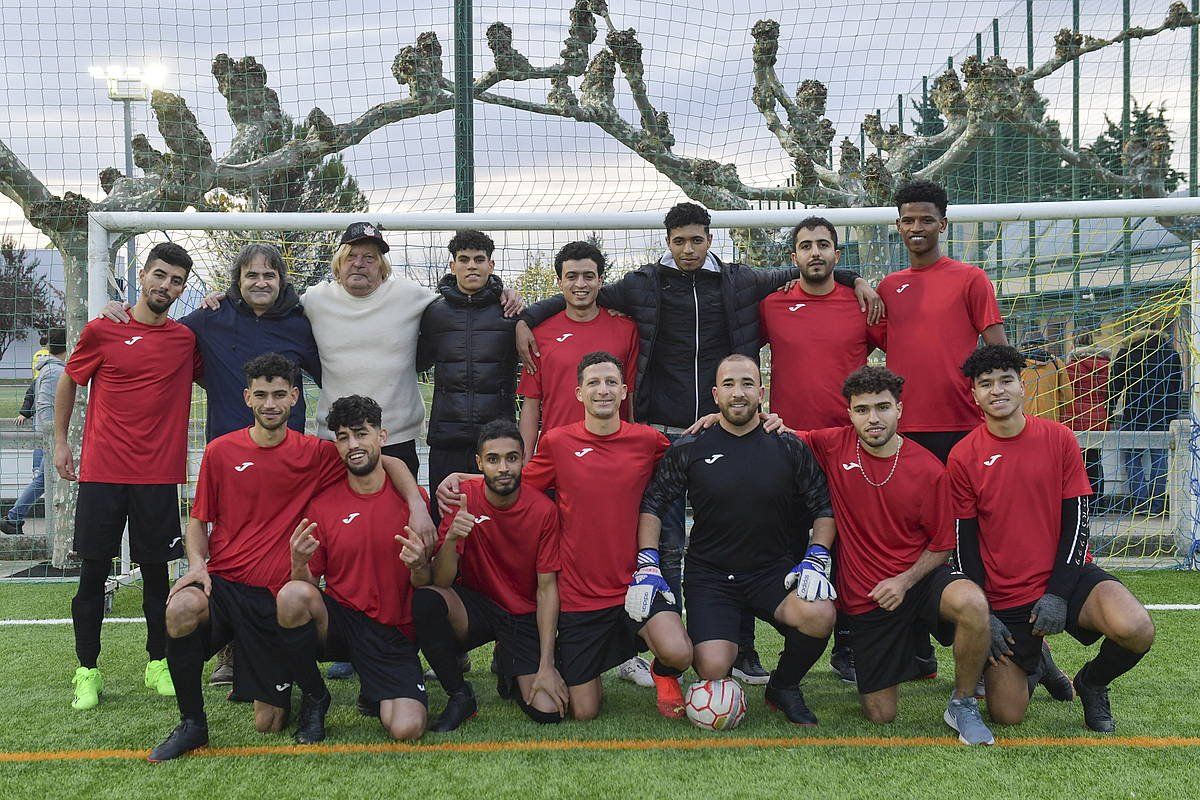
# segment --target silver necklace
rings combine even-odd
[[[903,438],[901,438],[894,457],[892,466],[887,477],[880,483],[874,483],[867,474],[861,450],[861,439],[856,436],[856,458],[860,467],[860,471],[868,484],[876,488],[880,488],[888,483],[895,473],[897,467],[899,455],[903,445]]]

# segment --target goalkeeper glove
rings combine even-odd
[[[1010,645],[1015,641],[1007,626],[992,613],[989,617],[990,635],[991,639],[989,653],[989,657],[997,662],[1006,657],[1011,657],[1013,653]]]
[[[784,579],[784,586],[788,589],[795,587],[797,597],[808,601],[827,600],[836,600],[837,594],[828,576],[831,568],[832,558],[830,551],[822,545],[813,544],[808,547],[804,559],[791,570]]]
[[[1067,602],[1061,597],[1051,593],[1046,593],[1036,602],[1031,610],[1031,621],[1035,635],[1051,635],[1060,633],[1065,629],[1067,613]]]
[[[675,604],[675,598],[663,576],[659,567],[659,555],[656,549],[646,548],[639,551],[637,558],[637,567],[626,593],[625,610],[633,621],[641,622],[649,617],[655,594],[661,593],[668,603]]]

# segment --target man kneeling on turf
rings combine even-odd
[[[429,557],[433,546],[408,527],[410,508],[388,480],[380,460],[386,438],[380,406],[372,399],[354,395],[334,401],[326,420],[347,473],[344,479],[314,498],[291,538],[292,578],[277,595],[277,616],[290,671],[305,697],[318,699],[311,713],[302,719],[294,738],[303,745],[325,739],[324,719],[331,701],[316,661],[347,661],[353,665],[361,683],[360,710],[378,717],[392,739],[419,740],[425,728],[427,697],[416,648],[411,609],[414,588],[431,582]],[[317,588],[324,575],[325,591]]]
[[[484,424],[478,437],[476,461],[483,478],[461,476],[456,514],[444,514],[439,532],[443,540],[433,563],[433,586],[417,590],[412,600],[423,653],[449,696],[446,708],[430,729],[436,732],[453,731],[478,711],[472,686],[464,678],[459,655],[494,640],[499,694],[510,698],[514,679],[518,690],[514,698],[525,714],[539,723],[559,723],[567,710],[568,692],[555,664],[555,637],[558,624],[559,519],[555,503],[537,490],[520,486],[525,447],[515,422],[499,420]]]
[[[986,421],[954,447],[947,462],[958,525],[958,556],[961,569],[984,588],[991,607],[991,656],[984,676],[990,717],[1003,725],[1022,721],[1034,686],[1038,683],[1043,637],[1066,631],[1086,646],[1105,636],[1097,655],[1078,672],[1072,682],[1083,706],[1085,726],[1094,731],[1111,732],[1116,728],[1108,701],[1108,684],[1134,667],[1151,647],[1156,630],[1143,605],[1114,577],[1086,559],[1089,533],[1086,497],[1092,493],[1078,443],[1070,430],[1058,422],[1024,414],[1021,373],[1026,361],[1016,349],[1005,345],[987,345],[972,353],[961,368]]]
[[[932,632],[944,645],[954,644],[955,688],[944,717],[965,744],[993,744],[994,738],[983,722],[973,693],[983,669],[989,644],[987,602],[981,589],[946,563],[955,543],[948,477],[940,460],[896,432],[903,409],[900,397],[904,379],[880,366],[861,366],[842,385],[852,425],[799,433],[826,472],[837,526],[836,604],[846,614],[857,667],[857,684],[863,712],[872,723],[890,723],[897,715],[898,685],[919,675],[914,656]]]

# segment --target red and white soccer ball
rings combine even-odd
[[[744,692],[741,686],[734,678],[727,678],[717,680],[707,680],[695,682],[688,688],[685,699],[685,711],[688,718],[697,726],[704,729],[720,731],[730,730],[737,727],[746,713],[747,704]]]

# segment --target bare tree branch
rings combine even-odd
[[[48,201],[53,196],[47,188],[1,140],[0,143],[0,192],[21,207],[24,213],[28,215],[30,206],[36,203]]]

